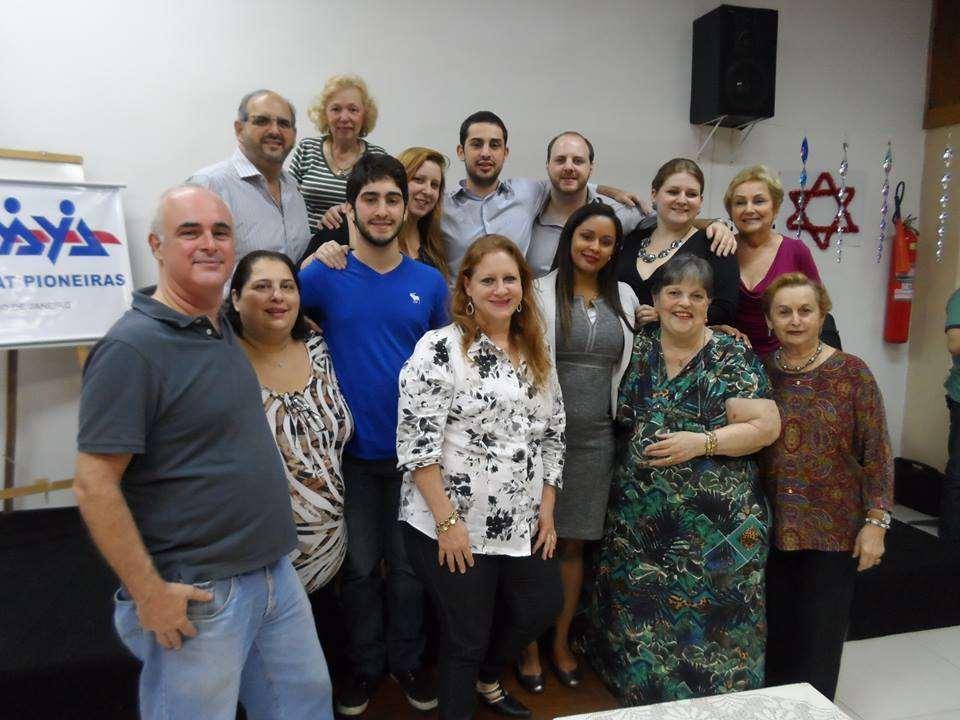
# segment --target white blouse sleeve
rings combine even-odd
[[[551,369],[549,394],[552,401],[552,409],[546,425],[542,442],[542,452],[544,475],[544,483],[554,485],[558,490],[562,489],[562,472],[564,463],[565,441],[565,413],[561,390],[555,369]]]
[[[440,463],[442,454],[443,436],[448,414],[454,395],[454,375],[450,360],[451,354],[460,350],[447,337],[435,332],[428,332],[418,343],[412,355],[400,371],[397,440],[398,469],[408,471]]]

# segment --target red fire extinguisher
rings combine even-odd
[[[887,290],[887,298],[883,340],[890,343],[907,343],[914,287],[914,279],[918,234],[911,224],[912,219],[909,215],[905,220],[901,217],[901,205],[905,191],[905,183],[900,181],[895,189],[895,211],[893,217],[895,232],[893,240]]]

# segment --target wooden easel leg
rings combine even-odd
[[[18,374],[18,349],[7,350],[7,367],[5,417],[4,483],[4,490],[13,488],[15,480],[15,453],[17,426],[17,396]],[[13,512],[13,499],[5,499],[3,503],[3,513]]]

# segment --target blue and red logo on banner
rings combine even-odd
[[[54,343],[91,341],[101,337],[129,306],[132,295],[130,267],[119,187],[99,184],[49,182],[0,178],[0,348]]]

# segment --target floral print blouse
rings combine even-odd
[[[467,524],[472,552],[480,554],[530,556],[532,543],[537,534],[542,491],[544,483],[560,488],[563,462],[565,415],[556,373],[552,369],[547,389],[537,392],[524,361],[515,369],[507,355],[483,333],[463,353],[460,328],[453,324],[425,333],[401,371],[397,450],[399,467],[406,471],[401,492],[400,518],[430,537],[436,538],[434,518],[409,471],[439,463],[446,493]]]

